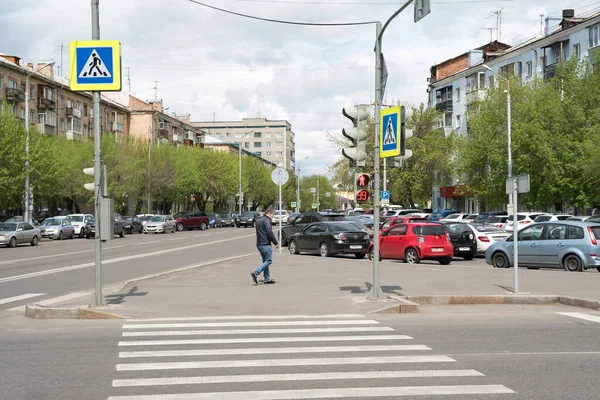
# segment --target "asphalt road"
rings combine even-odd
[[[204,231],[187,231],[165,234],[133,234],[107,242],[103,247],[103,286],[118,285],[128,280],[188,266],[201,264],[232,257],[236,257],[255,252],[254,230],[250,228],[217,228]],[[59,241],[43,240],[38,247],[20,246],[12,249],[0,247],[0,311],[10,309],[34,302],[52,301],[65,297],[74,296],[89,297],[95,286],[94,247],[93,240],[81,239]]]
[[[596,340],[600,331],[600,313],[567,307],[480,306],[427,308],[419,315],[362,316],[356,315],[310,316],[284,315],[189,318],[177,319],[170,315],[158,320],[106,321],[52,321],[28,320],[22,317],[0,317],[0,399],[56,399],[68,400],[93,399],[129,400],[142,399],[239,399],[392,398],[445,399],[594,400],[600,398],[600,388],[597,383],[597,367],[600,363],[600,350]],[[578,312],[589,320],[558,314]]]

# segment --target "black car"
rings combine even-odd
[[[120,214],[114,212],[114,236],[118,236],[122,238],[125,236],[125,224],[123,219]],[[87,230],[86,237],[88,239],[95,236],[95,225],[96,227],[95,217],[88,220],[86,227]]]
[[[141,220],[137,217],[135,216],[127,216],[123,217],[125,234],[126,233],[131,234],[135,232],[139,233],[143,233],[143,224]]]
[[[237,216],[235,220],[235,225],[239,228],[243,226],[246,227],[251,226],[249,227],[254,227],[256,221],[260,218],[260,214],[256,212],[252,211],[248,211],[246,212],[241,213],[243,214]]]
[[[336,221],[347,222],[346,215],[334,213],[323,214],[316,212],[306,212],[300,214],[292,221],[282,227],[281,242],[282,247],[288,245],[288,239],[311,223],[323,221]]]
[[[324,221],[309,224],[301,231],[296,233],[290,237],[288,247],[291,254],[299,254],[300,252],[317,253],[324,257],[326,257],[337,254],[354,254],[356,258],[363,259],[367,253],[370,242],[370,238],[368,234],[356,227],[353,223],[346,221],[334,221],[330,222]]]
[[[477,256],[477,243],[475,235],[472,229],[466,223],[454,222],[447,222],[439,221],[445,231],[450,235],[451,241],[454,247],[454,255],[465,259],[466,260],[471,260]]]
[[[235,226],[235,221],[231,213],[227,212],[222,212],[221,214],[220,212],[222,226],[231,226],[231,227]]]

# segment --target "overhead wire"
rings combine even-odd
[[[326,1],[282,0],[235,0],[241,2],[261,3],[280,4],[300,4],[323,5],[360,5],[364,6],[383,5],[398,5],[398,2],[364,2],[348,1],[334,2]],[[488,3],[511,2],[516,0],[444,0],[432,1],[431,4],[446,4],[469,3]]]

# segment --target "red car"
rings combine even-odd
[[[414,222],[423,222],[427,221],[427,217],[413,217],[409,215],[402,216],[395,216],[387,218],[380,226],[380,231],[386,230],[388,228],[393,225]]]
[[[380,259],[396,259],[413,264],[419,263],[421,259],[428,259],[437,260],[441,265],[446,265],[450,264],[454,252],[454,248],[449,235],[444,230],[440,224],[432,223],[412,223],[408,223],[393,225],[381,232],[380,239]],[[372,259],[373,242],[368,249],[369,258]]]

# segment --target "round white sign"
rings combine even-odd
[[[272,173],[271,177],[273,182],[278,185],[284,185],[288,182],[289,178],[289,173],[284,168],[278,167],[272,171]]]

